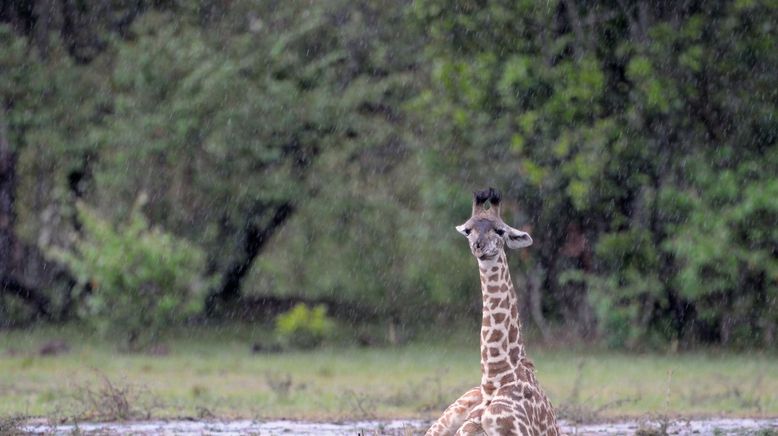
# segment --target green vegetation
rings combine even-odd
[[[53,255],[67,264],[88,291],[84,297],[82,317],[93,324],[104,337],[119,338],[121,344],[132,349],[138,349],[152,342],[167,328],[180,323],[201,310],[206,280],[199,275],[203,270],[203,255],[194,247],[157,228],[150,228],[139,209],[142,205],[142,197],[131,211],[128,222],[116,229],[84,206],[79,206],[79,217],[83,225],[82,236],[74,243],[74,252],[55,251]]]
[[[775,349],[778,344],[778,60],[778,5],[772,0],[720,0],[703,2],[471,0],[196,1],[64,2],[8,0],[0,5],[0,306],[0,326],[73,320],[78,314],[138,330],[139,320],[121,314],[148,313],[142,324],[158,331],[176,322],[156,312],[188,314],[184,288],[213,276],[196,304],[201,318],[229,318],[245,307],[258,309],[247,315],[269,321],[278,313],[251,302],[284,298],[313,305],[328,301],[331,315],[355,324],[380,321],[394,338],[447,321],[478,318],[478,275],[464,241],[452,228],[468,216],[471,191],[491,185],[503,191],[506,222],[531,232],[536,244],[509,260],[528,304],[526,319],[549,340],[555,331],[621,349],[693,348],[698,344]],[[79,260],[95,229],[75,205],[84,203],[112,229],[124,229],[138,196],[148,197],[141,211],[164,242],[126,235],[94,239],[91,261],[62,263],[41,253],[66,252]],[[121,293],[119,321],[95,308]],[[160,299],[152,308],[140,295],[153,282]],[[128,265],[123,253],[138,253],[140,266]],[[143,272],[158,257],[160,269]]]
[[[251,344],[270,334],[266,329],[248,325],[187,329],[167,339],[168,355],[117,354],[110,343],[96,337],[83,337],[77,327],[5,332],[0,337],[0,416],[20,414],[52,417],[107,416],[105,408],[118,402],[101,401],[103,409],[96,408],[89,398],[129,398],[128,406],[115,409],[133,416],[172,417],[260,417],[322,419],[413,417],[433,418],[460,393],[479,382],[478,351],[473,335],[458,334],[447,338],[420,338],[417,342],[397,348],[360,348],[346,346],[277,354],[251,354]],[[634,355],[581,348],[542,349],[530,343],[529,351],[537,366],[541,382],[565,419],[582,421],[630,416],[775,416],[778,411],[778,366],[773,355],[700,352],[667,355],[655,354]],[[39,348],[52,339],[63,339],[72,346],[69,352],[52,356],[39,356]],[[454,339],[462,336],[470,339],[464,342]]]
[[[768,53],[776,49],[775,3],[715,1],[694,6],[653,2],[598,2],[596,6],[577,2],[499,1],[480,6],[468,1],[429,0],[414,2],[414,11],[428,31],[432,81],[420,103],[440,140],[432,142],[436,173],[442,178],[462,167],[473,170],[464,181],[476,186],[486,180],[506,188],[522,208],[517,216],[531,223],[537,245],[523,267],[545,293],[546,316],[562,320],[584,332],[592,328],[611,345],[632,347],[671,340],[774,345],[778,295],[778,236],[774,224],[778,218],[775,175],[778,171],[775,71],[778,59]],[[460,195],[460,186],[439,195]],[[718,35],[735,35],[732,43]]]
[[[315,348],[321,344],[323,340],[332,335],[333,330],[335,326],[333,321],[327,317],[327,311],[325,306],[321,305],[311,308],[302,303],[299,303],[287,312],[277,316],[275,326],[275,333],[283,344],[288,346],[305,349]]]

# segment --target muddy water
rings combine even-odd
[[[30,423],[23,427],[24,431],[32,434],[61,435],[79,434],[96,435],[114,434],[125,435],[243,435],[247,434],[262,435],[324,435],[411,435],[422,434],[430,422],[422,421],[356,421],[336,423],[321,423],[294,421],[263,421],[241,420],[239,421],[154,421],[119,423],[82,423],[76,425],[52,425],[44,423]],[[763,434],[778,434],[778,418],[764,420],[742,419],[719,419],[678,421],[669,425],[667,433],[673,435],[742,435],[766,432]],[[576,425],[562,422],[563,431],[572,435],[633,435],[639,429],[659,429],[661,422],[619,422],[600,424]]]

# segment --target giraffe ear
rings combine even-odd
[[[533,241],[529,234],[506,225],[504,235],[503,237],[508,248],[512,249],[516,249],[526,247],[532,245]]]

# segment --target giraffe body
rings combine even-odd
[[[542,435],[555,436],[561,434],[557,424],[553,408],[535,377],[534,364],[526,357],[521,332],[517,297],[510,277],[504,245],[512,249],[527,246],[533,243],[529,235],[504,224],[499,216],[499,195],[492,188],[476,193],[471,219],[457,229],[470,240],[471,250],[478,261],[481,280],[483,311],[480,339],[481,359],[481,385],[467,392],[448,408],[427,432],[427,436],[454,435]],[[492,201],[491,209],[483,209],[485,201]]]

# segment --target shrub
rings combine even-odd
[[[318,305],[313,308],[309,308],[305,303],[299,303],[285,313],[277,316],[276,321],[275,332],[279,340],[284,346],[296,348],[309,349],[321,345],[322,341],[331,335],[334,329],[334,322],[326,315],[326,307],[323,305]]]
[[[183,240],[156,227],[150,227],[140,210],[143,201],[138,201],[131,211],[126,223],[115,226],[103,219],[83,204],[78,204],[78,212],[83,225],[83,232],[76,240],[71,250],[54,251],[53,255],[68,266],[81,284],[83,302],[78,313],[104,335],[119,339],[129,350],[137,350],[155,341],[163,329],[180,322],[200,311],[207,280],[201,274],[204,264],[204,255],[200,250]]]

